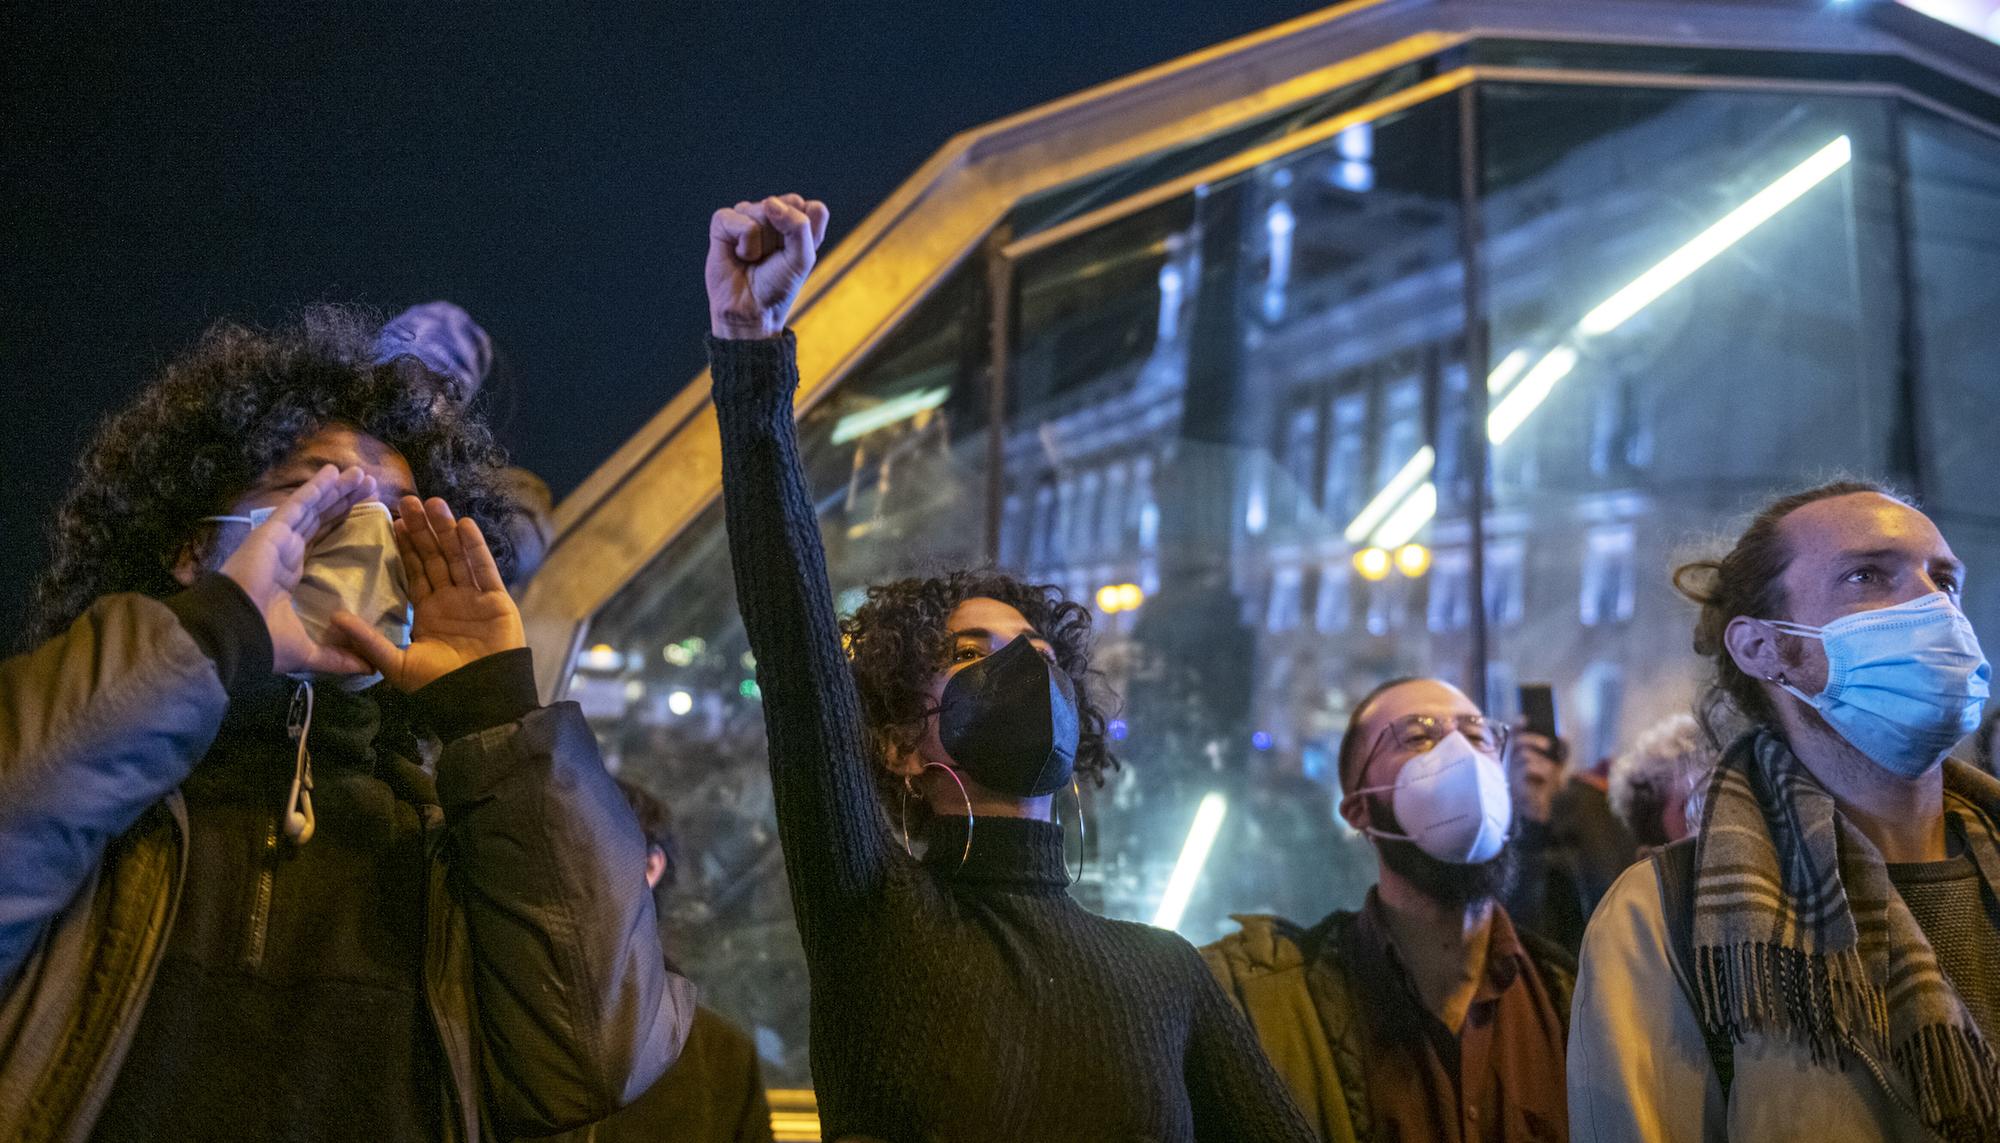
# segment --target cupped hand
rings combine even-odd
[[[709,249],[705,271],[713,335],[725,339],[755,339],[775,337],[783,330],[791,307],[813,266],[830,217],[826,204],[790,193],[715,211],[711,220]]]
[[[293,595],[302,574],[307,548],[324,527],[343,518],[356,505],[376,496],[376,481],[359,468],[338,469],[328,464],[281,502],[266,521],[252,530],[218,570],[241,587],[262,615],[272,643],[274,671],[283,674],[305,671],[334,674],[366,674],[371,668],[351,650],[317,643],[307,632],[294,607]]]
[[[401,499],[393,528],[410,589],[414,612],[409,647],[397,647],[361,617],[342,611],[332,621],[349,646],[398,689],[411,693],[455,670],[487,656],[526,645],[521,619],[480,529],[473,520],[455,518],[445,501],[407,496]]]

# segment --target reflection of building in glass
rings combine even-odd
[[[2000,370],[1990,319],[2000,302],[2000,61],[1951,40],[1952,67],[1934,66],[1925,21],[1901,8],[1811,24],[1780,7],[1705,5],[1701,26],[1609,0],[1464,20],[1450,1],[1328,16],[969,138],[828,257],[820,291],[798,314],[807,397],[800,431],[843,607],[873,581],[993,558],[1098,604],[1104,682],[1122,701],[1112,732],[1127,768],[1087,800],[1090,839],[1080,900],[1141,921],[1169,912],[1195,940],[1224,931],[1227,912],[1272,910],[1308,919],[1355,900],[1375,875],[1367,846],[1339,822],[1333,760],[1351,703],[1393,674],[1439,673],[1510,715],[1518,683],[1550,680],[1579,756],[1593,760],[1694,696],[1689,609],[1668,590],[1665,573],[1701,538],[1775,490],[1850,469],[1913,485],[1973,568],[2000,561],[2000,519],[1983,487],[1984,419]],[[676,804],[694,872],[669,909],[689,971],[721,1010],[757,1030],[774,1078],[804,1084],[804,986],[769,806],[754,664],[747,662],[714,500],[713,437],[697,392],[684,396],[564,510],[565,531],[526,608],[548,683],[572,642],[581,649],[567,680],[623,769]],[[2000,622],[2000,577],[1973,577],[1968,609],[1981,627]],[[1445,44],[1428,33],[1477,24],[1485,39]],[[1768,49],[1754,56],[1711,48],[1715,36]],[[1597,40],[1613,7],[1619,46]],[[1163,901],[1177,866],[1186,895]]]
[[[1131,751],[1154,766],[1257,768],[1304,774],[1306,757],[1331,753],[1352,700],[1385,676],[1425,669],[1471,684],[1475,656],[1466,390],[1456,202],[1451,185],[1418,165],[1392,163],[1362,190],[1342,181],[1343,151],[1328,146],[1200,195],[1186,228],[1118,248],[1117,258],[1158,262],[1158,323],[1149,342],[1093,377],[1057,373],[1057,355],[1036,348],[1073,344],[1111,314],[1143,309],[1103,295],[1125,281],[1099,261],[1024,271],[1024,292],[1064,298],[1060,320],[1025,325],[1015,381],[1025,393],[1061,392],[1060,398],[1022,407],[1006,438],[1010,502],[1052,485],[1056,543],[1031,544],[1002,532],[1001,553],[1028,552],[1023,567],[1088,599],[1098,585],[1141,579],[1162,607],[1188,579],[1211,584],[1206,609],[1232,617],[1249,652],[1223,667],[1248,685],[1224,684],[1205,671],[1233,640],[1207,632],[1203,654],[1144,639],[1145,617],[1112,620],[1120,660],[1166,687],[1168,712],[1205,718],[1194,740],[1154,732],[1147,680],[1129,686]],[[1660,296],[1679,311],[1659,321],[1644,307],[1629,320],[1642,334],[1579,356],[1498,452],[1479,591],[1488,651],[1487,703],[1509,714],[1515,678],[1557,682],[1575,745],[1592,755],[1608,752],[1628,727],[1693,698],[1695,662],[1681,656],[1653,669],[1640,649],[1687,644],[1687,616],[1657,589],[1690,516],[1664,510],[1655,489],[1680,496],[1745,448],[1717,433],[1659,454],[1656,422],[1675,424],[1711,384],[1687,360],[1648,343],[1682,335],[1693,314],[1677,296]],[[1487,197],[1489,260],[1498,307],[1535,314],[1488,383],[1495,397],[1536,382],[1523,360],[1546,354],[1593,300],[1591,281],[1640,276],[1648,251],[1671,251],[1701,226],[1688,198],[1699,187],[1724,215],[1793,164],[1734,102],[1705,96],[1619,98],[1619,130],[1594,127],[1573,148]],[[1432,442],[1439,511],[1420,534],[1432,545],[1427,573],[1357,576],[1354,559],[1374,536],[1348,537],[1351,522]],[[1838,185],[1747,233],[1743,261],[1718,263],[1701,282],[1703,308],[1756,305],[1773,254],[1792,260],[1802,236],[1843,232]],[[1201,476],[1156,510],[1169,520],[1166,550],[1098,527],[1099,512],[1123,513],[1098,492],[1135,460]],[[1219,435],[1187,420],[1190,364],[1223,358],[1228,425]],[[1200,275],[1192,268],[1222,209],[1243,213],[1244,242],[1231,272]],[[1847,346],[1786,345],[1780,333],[1773,358],[1822,380],[1850,369]],[[1856,283],[1838,262],[1792,305],[1802,314],[1852,309]],[[1107,907],[1137,915],[1165,873],[1167,854],[1143,844],[1153,867],[1133,885],[1107,885]],[[1450,133],[1449,120],[1417,114],[1379,129],[1385,144]],[[1658,155],[1643,184],[1607,184],[1602,175],[1637,154]],[[1828,136],[1787,100],[1785,140]],[[1607,230],[1635,257],[1607,267],[1598,247]],[[1546,282],[1548,265],[1574,267],[1583,292]],[[1863,468],[1880,469],[1880,450],[1858,439],[1851,454]],[[1730,507],[1710,496],[1689,507],[1703,518]],[[1640,568],[1652,578],[1640,612]],[[1207,328],[1222,345],[1192,345]],[[1667,140],[1699,140],[1668,154]],[[1223,504],[1241,506],[1217,527]]]

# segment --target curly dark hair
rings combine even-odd
[[[1107,773],[1120,765],[1108,748],[1107,720],[1096,673],[1090,668],[1092,620],[1088,607],[1069,599],[1058,586],[1031,583],[994,569],[961,569],[926,578],[896,580],[867,588],[866,602],[841,624],[869,733],[880,758],[912,750],[921,742],[930,710],[927,688],[933,677],[949,665],[948,617],[965,600],[986,597],[1015,608],[1050,644],[1059,667],[1069,676],[1078,696],[1080,735],[1075,765],[1078,777],[1102,786]],[[875,773],[886,802],[900,787],[885,766]]]
[[[1785,518],[1798,509],[1821,500],[1860,493],[1875,493],[1915,508],[1914,501],[1885,484],[1863,479],[1838,479],[1780,497],[1758,510],[1724,557],[1686,562],[1672,573],[1673,588],[1701,608],[1693,632],[1693,650],[1711,661],[1713,675],[1696,711],[1712,746],[1723,748],[1745,720],[1754,725],[1776,727],[1777,715],[1758,681],[1740,670],[1723,639],[1730,622],[1741,615],[1759,619],[1784,618],[1789,607],[1781,579],[1793,556],[1779,528]]]
[[[482,423],[460,410],[456,383],[406,356],[380,366],[369,363],[378,321],[364,310],[316,305],[276,329],[260,330],[225,321],[211,327],[126,407],[106,418],[78,461],[78,478],[54,520],[50,562],[35,588],[25,640],[30,646],[61,631],[102,594],[133,591],[161,598],[180,589],[171,569],[196,536],[201,517],[224,512],[268,470],[285,459],[303,439],[330,425],[348,426],[392,446],[409,463],[420,494],[440,497],[480,525],[504,576],[515,562],[506,526],[517,511],[498,480],[507,460]]]

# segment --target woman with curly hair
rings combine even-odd
[[[1173,933],[1089,914],[1069,896],[1060,827],[1049,819],[1054,791],[1107,768],[1103,715],[1089,693],[1089,613],[1057,592],[993,572],[962,572],[877,586],[843,629],[837,620],[792,414],[798,368],[785,315],[811,267],[828,218],[824,205],[787,195],[716,212],[707,263],[714,397],[723,443],[723,496],[737,590],[762,689],[780,835],[810,976],[813,1071],[827,1137],[893,1140],[1309,1140],[1313,1138],[1250,1031],[1191,946]],[[928,807],[923,857],[912,857],[885,820],[880,792]]]
[[[370,322],[324,307],[276,331],[218,325],[99,430],[57,522],[53,559],[35,600],[35,648],[0,665],[0,1045],[0,1138],[288,1138],[463,1139],[544,1134],[597,1120],[645,1088],[675,1057],[692,1014],[692,988],[664,970],[650,898],[630,872],[644,863],[644,844],[574,705],[540,706],[518,612],[503,586],[509,505],[495,481],[503,460],[482,426],[446,397],[454,384],[407,357],[372,365]]]

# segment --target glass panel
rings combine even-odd
[[[1546,69],[1551,72],[1619,72],[1726,79],[1783,80],[1902,89],[1984,119],[2000,118],[2000,99],[1987,89],[1917,58],[1895,51],[1799,51],[1711,46],[1676,47],[1640,42],[1594,42],[1587,38],[1543,41],[1484,37],[1468,47],[1468,62],[1480,66]],[[1958,39],[1947,28],[1899,29],[1898,36],[1922,49],[1936,50],[1938,38]],[[1718,39],[1730,36],[1733,14],[1724,6],[1703,11],[1703,30]],[[1736,27],[1737,38],[1754,39],[1762,34],[1753,25]]]
[[[1495,367],[1489,380],[1493,476],[1485,574],[1490,657],[1507,668],[1489,673],[1490,705],[1512,714],[1516,682],[1553,682],[1564,729],[1583,765],[1599,762],[1660,716],[1689,708],[1703,664],[1688,652],[1692,613],[1667,580],[1694,540],[1722,530],[1770,495],[1847,472],[1892,479],[1907,428],[1898,397],[1895,202],[1885,103],[1719,92],[1686,93],[1506,87],[1484,90],[1486,263]],[[1461,533],[1447,517],[1435,524],[1440,547]]]
[[[1910,249],[1916,295],[1917,393],[1922,414],[1919,453],[1926,507],[1969,570],[1965,593],[1966,607],[1991,655],[2000,646],[2000,515],[1992,491],[1993,432],[1991,414],[2000,395],[2000,340],[1993,335],[1994,316],[2000,312],[2000,138],[1912,111],[1904,116],[1909,181]]]
[[[807,985],[778,846],[754,667],[738,615],[719,501],[705,512],[596,617],[570,690],[592,720],[613,770],[660,795],[673,810],[679,845],[679,883],[663,894],[662,913],[672,955],[701,989],[704,1002],[754,1034],[771,1086],[807,1086]],[[845,611],[857,604],[861,586],[933,562],[960,564],[983,560],[987,455],[988,325],[982,269],[968,264],[925,303],[860,370],[806,415],[801,424],[802,449],[818,500],[833,585]]]
[[[1340,821],[1334,760],[1350,705],[1384,677],[1423,670],[1462,679],[1471,660],[1466,627],[1473,596],[1463,579],[1437,610],[1439,634],[1428,635],[1427,583],[1381,565],[1357,569],[1346,533],[1375,490],[1429,443],[1433,424],[1463,425],[1463,367],[1454,101],[1444,100],[1359,128],[1261,169],[1125,218],[1024,261],[1017,271],[1019,338],[1009,385],[1005,497],[1026,507],[1001,549],[1027,554],[1018,570],[1099,604],[1099,661],[1123,705],[1114,733],[1125,768],[1106,790],[1090,795],[1094,846],[1078,896],[1110,916],[1168,923],[1199,943],[1230,931],[1229,911],[1272,911],[1310,922],[1336,907],[1354,907],[1375,877],[1372,851]],[[1223,797],[1224,822],[1183,913],[1161,915],[1164,891],[1205,797]],[[1107,510],[1104,489],[1122,487],[1122,507]]]

